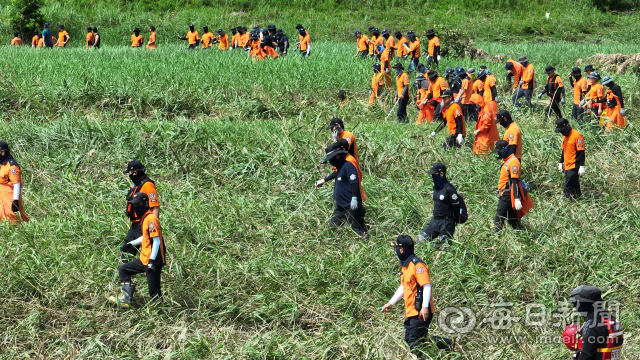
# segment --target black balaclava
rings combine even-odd
[[[398,76],[399,76],[403,73],[403,69],[399,68],[396,68],[394,69],[397,75]]]
[[[329,160],[329,163],[338,169],[340,169],[344,164],[346,160],[346,156],[342,156],[345,154],[340,154],[336,156],[335,156]],[[340,157],[339,159],[337,158]]]
[[[570,133],[572,129],[571,126],[568,125],[564,127],[560,132],[563,136],[569,136]]]
[[[189,24],[189,29],[192,33],[194,30],[194,25],[192,24],[190,26]]]
[[[396,253],[401,265],[408,259],[412,256],[414,255],[414,248],[412,247],[403,247],[403,248],[405,251],[404,255],[400,253],[400,248],[396,249]]]
[[[509,157],[512,153],[512,148],[511,146],[507,146],[495,155],[499,159],[505,159]]]
[[[135,213],[135,217],[137,218],[141,218],[149,209],[149,202],[147,201],[143,201],[138,204],[131,204],[131,210]]]
[[[137,173],[137,175],[135,175],[129,174],[129,176],[134,185],[138,186],[141,181],[147,177],[144,171],[136,171]]]
[[[500,118],[499,117],[499,121],[500,125],[506,129],[513,121],[510,117],[511,116],[504,116]]]
[[[448,179],[446,177],[446,173],[444,177],[441,177],[440,174],[436,173],[437,174],[432,174],[432,178],[434,183],[434,190],[440,190],[448,183]]]
[[[585,318],[589,317],[594,314],[594,304],[589,302],[577,301],[579,302],[574,303],[574,306],[577,311]]]
[[[576,81],[580,80],[582,78],[582,74],[580,73],[576,74],[574,74],[572,75]]]
[[[0,156],[0,164],[4,165],[5,164],[9,161],[13,159],[13,157],[10,152],[8,144],[5,142],[0,142],[0,150],[5,150],[5,154],[4,156]]]

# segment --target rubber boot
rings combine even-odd
[[[453,349],[455,345],[455,341],[454,339],[446,338],[438,336],[430,336],[430,338],[431,342],[435,343],[438,348],[438,349],[443,350],[453,350]]]
[[[130,309],[133,296],[135,289],[135,284],[129,283],[121,283],[121,294],[118,296],[110,296],[109,301],[114,304],[115,304],[124,309]]]

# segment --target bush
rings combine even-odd
[[[638,6],[638,0],[587,0],[588,4],[602,11],[613,10],[630,10]]]
[[[18,31],[22,35],[31,35],[34,30],[39,30],[42,26],[44,22],[44,18],[40,11],[42,4],[41,0],[9,0],[7,3],[7,10],[5,14],[5,19],[10,25],[14,31]]]

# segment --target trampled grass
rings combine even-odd
[[[478,316],[471,332],[457,336],[461,348],[449,354],[428,348],[431,359],[565,359],[570,355],[558,339],[562,329],[550,315],[563,307],[571,289],[582,282],[601,286],[607,299],[620,301],[619,316],[627,333],[625,359],[638,359],[639,293],[637,230],[640,221],[638,183],[637,75],[615,76],[627,96],[629,128],[606,136],[594,125],[581,128],[587,145],[587,175],[582,182],[584,199],[571,203],[562,197],[562,176],[556,171],[560,138],[538,113],[515,113],[524,134],[524,178],[531,183],[535,208],[524,220],[527,230],[494,235],[491,230],[499,161],[471,155],[470,137],[462,151],[442,151],[443,132],[429,141],[430,126],[400,125],[384,119],[391,107],[365,109],[371,62],[353,59],[354,44],[318,42],[305,62],[295,57],[251,64],[244,53],[221,54],[167,49],[152,53],[119,47],[98,52],[0,49],[4,62],[0,95],[4,124],[0,129],[0,138],[9,142],[25,173],[25,202],[32,222],[15,227],[0,223],[0,233],[5,242],[0,254],[5,271],[0,281],[2,358],[72,358],[361,359],[408,358],[402,342],[402,306],[383,317],[377,310],[391,296],[399,282],[397,258],[387,243],[401,233],[416,234],[430,218],[432,182],[425,171],[436,159],[450,165],[449,179],[465,197],[472,219],[459,227],[450,250],[437,252],[422,244],[415,251],[429,264],[439,313],[450,307],[470,307]],[[106,297],[117,291],[117,248],[128,229],[122,213],[128,180],[121,173],[126,161],[141,158],[158,186],[169,259],[163,275],[166,304],[158,309],[145,308],[146,282],[138,276],[137,310],[120,313],[106,303]],[[364,243],[348,229],[333,232],[326,227],[332,210],[331,186],[312,191],[313,182],[330,171],[326,165],[314,170],[331,138],[325,123],[338,113],[358,140],[372,238]],[[550,62],[564,75],[577,59],[601,52],[632,52],[633,46],[618,44],[527,43],[511,45],[479,44],[491,53],[526,54],[540,71]],[[491,311],[505,302],[520,320],[505,330],[495,330]],[[537,326],[525,325],[527,305],[544,305],[549,322]],[[337,111],[335,96],[339,88],[348,89],[352,104]],[[445,60],[440,69],[458,64],[478,66],[480,62]],[[487,64],[501,81],[503,64]],[[433,323],[432,334],[447,335]],[[524,336],[516,340],[493,336]]]

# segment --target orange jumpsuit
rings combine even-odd
[[[12,210],[12,206],[14,191],[14,184],[20,184],[19,206],[20,220],[24,222],[29,221],[23,206],[22,194],[24,190],[21,179],[21,171],[20,167],[15,160],[10,160],[0,167],[0,219],[8,219],[11,223],[16,224],[18,219],[16,214]]]

